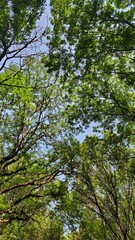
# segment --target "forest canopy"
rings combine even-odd
[[[135,9],[134,1],[103,0],[73,0],[50,0],[50,4],[45,1],[21,1],[14,0],[0,2],[0,100],[0,240],[12,239],[61,240],[134,240],[135,232],[135,96]],[[40,17],[44,18],[44,26],[40,27]],[[79,137],[80,133],[85,135],[83,142]]]

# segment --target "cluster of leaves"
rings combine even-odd
[[[27,239],[40,240],[46,239],[47,240],[53,239],[60,240],[63,233],[63,227],[62,225],[56,216],[54,212],[50,211],[46,211],[44,208],[44,212],[42,215],[38,213],[35,213],[34,216],[35,221],[30,220],[29,223],[25,222],[18,221],[14,221],[7,225],[2,229],[1,230],[2,235],[0,237],[1,240],[5,239],[6,240],[11,239],[11,240],[15,239],[22,240],[22,239],[27,240]]]
[[[134,163],[135,153],[134,149],[131,150],[124,142],[122,139],[112,132],[109,132],[104,135],[102,139],[95,136],[87,137],[83,143],[73,142],[67,145],[66,146],[65,156],[68,161],[68,165],[63,166],[68,178],[70,169],[70,180],[69,191],[67,195],[62,197],[58,207],[57,205],[57,211],[73,233],[66,239],[74,239],[74,235],[79,239],[134,239],[135,230],[134,226],[135,222],[135,213],[134,209],[135,205],[135,199],[134,190],[135,180]],[[58,153],[58,158],[63,162],[63,150],[64,146],[62,146]]]
[[[60,170],[51,164],[46,154],[46,149],[51,147],[55,141],[56,143],[62,134],[64,137],[64,128],[66,134],[66,125],[62,117],[62,102],[63,102],[59,85],[59,80],[55,81],[51,75],[48,76],[43,64],[39,61],[29,58],[29,64],[25,64],[25,69],[12,78],[12,72],[16,66],[12,66],[0,76],[3,81],[10,75],[10,78],[7,85],[2,85],[0,91],[1,116],[0,145],[1,156],[0,159],[1,172],[0,176],[1,190],[2,197],[1,201],[5,202],[1,213],[3,217],[3,221],[10,221],[16,217],[21,219],[29,217],[26,213],[28,206],[34,209],[35,197],[39,199],[47,195],[49,196],[49,190],[47,184],[51,183]],[[39,200],[39,205],[43,205],[46,203]],[[46,193],[45,195],[43,185],[46,185]],[[34,200],[29,201],[29,197]],[[31,215],[33,211],[29,209]]]
[[[0,23],[0,62],[1,60],[0,70],[3,70],[9,60],[15,60],[15,57],[17,57],[21,55],[23,50],[26,50],[26,48],[36,41],[39,37],[36,28],[36,23],[37,21],[41,16],[45,8],[45,0],[38,0],[40,1],[34,0],[30,1],[30,0],[21,2],[17,0],[13,0],[9,1],[1,0],[0,5],[1,14]]]
[[[50,64],[52,68],[54,63],[51,58],[56,58],[60,66],[60,73],[63,77],[64,84],[67,88],[69,93],[69,104],[67,116],[70,123],[77,126],[82,124],[87,126],[93,121],[100,122],[102,127],[110,127],[116,125],[114,122],[121,123],[120,127],[128,122],[131,126],[135,120],[134,105],[134,65],[134,45],[135,41],[134,36],[135,32],[134,17],[134,6],[132,2],[122,1],[102,1],[72,1],[59,1],[59,5],[56,1],[51,1],[52,5],[52,22],[54,25],[53,32],[50,43]],[[123,126],[123,131],[125,130]]]
[[[43,12],[44,6],[45,1],[41,0],[37,2],[38,1],[32,0],[34,1],[25,1],[21,2],[17,0],[9,1],[4,1],[2,0],[0,4],[1,12],[2,13],[0,25],[0,40],[8,44],[11,40],[15,39],[16,43],[20,42],[26,38],[29,35],[33,28],[35,28],[36,20],[40,17]]]

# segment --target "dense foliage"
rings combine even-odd
[[[125,1],[113,0],[86,0],[50,0],[51,25],[50,31],[42,31],[42,42],[46,40],[48,53],[44,54],[30,51],[23,55],[25,49],[36,41],[38,47],[39,36],[36,32],[36,20],[39,19],[45,7],[45,1],[25,1],[21,3],[17,1],[6,1],[7,5],[2,1],[0,6],[3,10],[0,21],[0,46],[1,50],[0,97],[0,192],[1,240],[8,239],[35,239],[40,240],[44,239],[75,240],[111,240],[134,240],[135,230],[135,153],[134,145],[135,141],[135,73],[134,69],[135,59],[135,6],[132,0]],[[83,142],[76,141],[76,135],[84,130],[87,136]],[[89,134],[89,127],[93,128],[93,135]],[[6,65],[11,58],[14,63]],[[17,56],[20,60],[19,65],[16,61]]]
[[[23,1],[13,0],[7,1],[9,0],[1,0],[0,3],[0,9],[1,13],[0,22],[0,62],[1,60],[0,72],[6,65],[6,63],[12,60],[14,62],[16,58],[22,59],[22,55],[26,54],[26,50],[29,46],[29,54],[27,50],[27,55],[30,54],[30,48],[32,44],[33,43],[39,39],[43,33],[45,29],[45,27],[39,35],[36,29],[36,20],[39,19],[43,12],[45,7],[45,0],[38,0],[40,1],[33,0]]]
[[[1,116],[1,129],[0,134],[1,138],[0,145],[1,156],[0,160],[1,168],[1,202],[4,203],[1,213],[3,217],[3,221],[10,221],[15,218],[29,218],[29,214],[26,214],[28,206],[27,207],[26,201],[32,207],[34,207],[35,198],[39,198],[39,205],[44,205],[45,201],[41,202],[40,198],[45,198],[45,195],[49,195],[49,191],[46,186],[46,193],[41,193],[44,184],[50,184],[59,172],[59,171],[56,167],[51,165],[46,154],[46,149],[51,147],[62,134],[64,137],[63,129],[67,125],[63,122],[62,113],[62,105],[64,109],[64,104],[61,95],[62,94],[59,87],[59,82],[54,80],[52,76],[47,74],[43,64],[38,61],[31,59],[28,66],[26,64],[24,69],[8,81],[8,86],[2,85],[0,90]],[[10,69],[1,74],[1,79],[5,79],[17,66],[10,66]],[[11,85],[13,81],[15,85]],[[32,201],[28,201],[30,197]],[[32,213],[30,210],[30,216]]]

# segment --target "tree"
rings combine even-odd
[[[52,215],[43,227],[43,231],[37,234],[39,226],[38,219],[43,221],[46,213],[50,211],[50,202],[60,195],[65,193],[61,191],[62,185],[59,180],[56,179],[59,173],[57,166],[53,165],[48,157],[48,151],[58,139],[66,133],[67,129],[67,125],[64,120],[62,114],[64,108],[63,95],[65,92],[61,89],[59,79],[53,74],[48,74],[47,70],[41,60],[41,55],[37,58],[38,53],[30,51],[25,53],[26,50],[39,40],[44,36],[44,29],[41,29],[41,32],[37,32],[36,25],[37,19],[39,19],[44,10],[45,5],[45,1],[24,1],[21,3],[17,1],[0,2],[1,9],[3,10],[0,22],[0,45],[1,53],[0,57],[2,73],[0,75],[0,145],[0,183],[1,187],[0,192],[0,207],[1,239],[4,239],[17,237],[19,239],[31,237],[31,230],[33,227],[33,238],[37,239],[50,238],[60,239],[62,232],[62,226],[53,212]],[[28,234],[24,231],[25,221],[29,221]],[[20,234],[17,233],[20,229]],[[38,211],[37,216],[35,213]]]
[[[1,208],[0,212],[1,216],[1,223],[9,222],[15,219],[22,220],[27,220],[32,217],[36,210],[37,209],[42,210],[42,207],[49,204],[54,191],[60,186],[56,187],[57,183],[54,181],[59,172],[57,165],[52,165],[47,153],[56,141],[66,134],[68,128],[62,115],[64,109],[63,94],[60,86],[59,79],[55,79],[52,74],[48,75],[44,66],[40,60],[35,60],[32,56],[29,60],[29,64],[25,64],[25,68],[12,79],[8,80],[8,84],[6,86],[2,85],[0,89],[1,120],[0,139],[0,150],[1,154],[0,159],[1,174],[0,172],[1,196]],[[12,65],[10,69],[1,74],[0,77],[2,79],[9,75],[11,71],[16,71],[17,65]],[[52,193],[50,193],[51,185],[53,183],[53,188]]]
[[[135,226],[134,207],[135,202],[134,187],[134,158],[135,154],[134,149],[127,146],[123,140],[111,131],[105,133],[104,137],[101,139],[96,136],[90,137],[86,137],[85,141],[79,145],[78,142],[73,144],[68,144],[67,149],[65,153],[66,155],[63,155],[63,147],[61,144],[61,153],[59,149],[58,159],[61,159],[61,163],[63,161],[63,157],[65,156],[64,172],[69,180],[69,166],[74,166],[69,182],[69,193],[65,196],[63,196],[57,210],[61,216],[61,218],[69,227],[73,233],[68,239],[93,239],[91,240],[100,239],[120,239],[118,240],[134,239],[135,231],[134,224]]]
[[[127,134],[132,138],[134,131],[132,128],[134,124],[135,117],[134,112],[134,59],[135,42],[134,39],[135,28],[134,23],[134,5],[132,1],[105,1],[88,1],[51,1],[52,11],[52,15],[53,33],[50,37],[50,61],[49,63],[50,69],[55,71],[56,61],[60,69],[59,73],[62,77],[63,84],[68,90],[67,98],[69,103],[67,116],[70,123],[75,126],[88,126],[92,121],[97,122],[100,128],[112,128],[124,134],[127,139]]]
[[[38,32],[38,28],[36,31],[36,25],[37,19],[39,19],[43,12],[45,7],[45,2],[44,0],[34,1],[36,0],[30,1],[21,1],[21,2],[17,0],[9,1],[5,0],[7,1],[2,0],[0,4],[1,13],[0,26],[0,61],[1,63],[0,70],[4,70],[3,69],[8,61],[15,60],[15,58],[20,58],[20,62],[21,60],[25,52],[26,48],[31,46],[34,42],[38,41],[41,36],[42,35],[44,30],[43,29],[42,34]],[[29,49],[29,53],[30,55],[30,51]]]
[[[42,215],[38,213],[37,215],[35,212],[34,218],[36,219],[35,221],[29,220],[31,221],[27,222],[14,221],[4,226],[6,227],[2,229],[2,230],[0,238],[1,240],[5,239],[6,240],[10,238],[11,240],[15,239],[22,240],[20,239],[28,240],[26,239],[41,240],[45,240],[43,239],[49,240],[54,239],[58,240],[62,239],[61,237],[63,234],[63,227],[59,219],[56,217],[54,212],[50,211],[45,211]]]
[[[98,137],[92,137],[84,142],[79,148],[77,143],[67,141],[61,144],[56,150],[54,154],[54,159],[61,159],[60,163],[63,172],[69,181],[69,195],[61,200],[62,217],[65,219],[67,213],[68,218],[67,223],[74,233],[69,235],[69,239],[134,239],[134,170],[134,138],[135,134],[134,130],[135,112],[134,103],[135,99],[134,92],[134,54],[135,46],[134,35],[135,31],[134,18],[134,6],[133,1],[90,1],[55,1],[51,0],[52,18],[52,23],[53,27],[52,34],[47,37],[50,39],[49,48],[49,60],[44,59],[44,63],[49,68],[49,72],[55,72],[60,76],[62,85],[68,92],[65,97],[67,104],[65,115],[73,129],[79,130],[89,127],[93,122],[97,124],[95,128]]]

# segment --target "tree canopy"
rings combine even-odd
[[[74,0],[50,0],[51,24],[50,30],[45,27],[38,32],[37,23],[45,9],[45,1],[1,1],[0,7],[3,11],[0,20],[0,59],[1,63],[0,84],[0,199],[0,239],[22,239],[91,240],[134,240],[135,230],[135,146],[135,72],[134,68],[135,58],[135,8],[134,1],[109,0],[105,1],[97,0],[78,1]],[[47,52],[33,51],[24,51],[35,44],[38,50],[39,40],[45,43]],[[86,137],[82,142],[77,140],[77,135],[83,132]],[[93,133],[89,134],[89,127],[93,127]]]
[[[45,8],[45,0],[38,0],[40,1],[33,0],[23,1],[13,0],[9,1],[1,0],[0,5],[1,16],[0,19],[0,62],[1,60],[0,70],[2,70],[8,61],[11,60],[15,61],[15,58],[20,57],[22,53],[26,48],[31,46],[31,44],[38,40],[41,34],[39,35],[36,29],[36,22],[41,16]],[[44,30],[42,30],[43,34]]]

